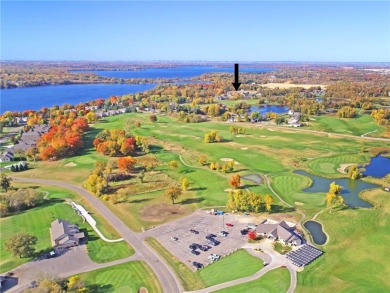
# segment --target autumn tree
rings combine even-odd
[[[98,196],[100,196],[104,190],[106,186],[106,181],[103,177],[96,174],[90,174],[85,184],[86,188],[93,193]]]
[[[158,120],[156,115],[153,114],[149,116],[149,120],[153,123],[157,122],[157,120]]]
[[[348,176],[349,178],[354,180],[357,179],[361,178],[362,175],[360,171],[357,167],[358,166],[354,165],[348,168]]]
[[[174,204],[175,200],[177,200],[182,193],[182,189],[175,185],[174,185],[172,186],[171,186],[165,191],[164,196],[168,198],[172,201],[172,204]]]
[[[168,164],[170,168],[170,169],[174,170],[172,169],[177,169],[179,165],[177,161],[173,160],[170,160]]]
[[[235,174],[237,175],[234,175],[230,178],[229,183],[233,188],[237,188],[241,186],[241,176],[239,174]]]
[[[184,191],[188,189],[189,185],[189,180],[186,178],[182,178],[181,182],[182,190]]]
[[[207,160],[206,156],[204,155],[200,155],[199,158],[198,162],[200,166],[202,166],[206,164]]]
[[[10,252],[15,256],[19,256],[19,258],[32,256],[31,255],[35,252],[35,246],[37,242],[37,237],[31,234],[27,234],[21,232],[14,234],[5,242],[5,249]]]
[[[256,230],[251,230],[248,234],[248,239],[252,240],[256,240],[257,239],[257,235]]]
[[[273,199],[268,193],[264,198],[265,208],[268,211],[270,211],[272,207]]]
[[[85,283],[84,282],[79,276],[75,275],[76,276],[71,276],[68,280],[67,285],[66,283],[67,290],[68,292],[87,293],[89,292],[88,288],[85,287]]]
[[[3,173],[1,173],[0,180],[0,185],[2,189],[6,192],[8,191],[8,190],[11,186],[11,179]]]
[[[208,133],[205,134],[204,138],[204,142],[208,143],[221,142],[223,141],[223,137],[221,136],[217,130],[213,130]]]
[[[88,123],[95,123],[97,121],[97,117],[96,113],[92,112],[90,112],[85,115],[85,119],[86,119]]]
[[[118,159],[118,165],[119,169],[125,172],[130,173],[132,170],[137,161],[137,160],[129,156],[127,157],[122,157]]]
[[[334,203],[338,202],[340,205],[344,205],[344,200],[341,194],[342,190],[342,186],[338,185],[334,182],[332,182],[329,187],[329,190],[327,194],[326,195],[327,207],[331,208],[330,209],[330,213],[332,212],[332,208],[334,204]]]

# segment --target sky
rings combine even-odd
[[[1,60],[72,60],[105,61],[187,60],[222,61],[303,61],[326,62],[390,62],[390,1],[373,2],[353,1],[343,2],[299,1],[253,2],[213,1],[182,2],[88,1],[5,1],[1,0]]]

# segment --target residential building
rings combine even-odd
[[[51,223],[50,233],[53,247],[60,247],[65,248],[79,245],[85,237],[84,233],[79,231],[78,226],[71,223],[65,220],[57,219]]]

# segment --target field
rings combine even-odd
[[[85,281],[86,285],[90,292],[102,293],[109,292],[119,292],[126,293],[128,292],[137,293],[139,288],[144,287],[151,293],[163,292],[157,278],[153,272],[144,262],[137,261],[130,262],[93,271],[87,273],[79,274],[80,278]]]
[[[369,136],[377,137],[386,130],[386,128],[377,124],[374,120],[370,115],[362,115],[356,118],[347,119],[337,118],[334,116],[320,116],[313,118],[314,120],[310,121],[308,129],[319,130],[317,131],[333,132],[338,133],[355,135],[360,136],[366,134]]]
[[[185,290],[194,290],[215,285],[219,283],[228,281],[252,275],[263,267],[263,262],[259,259],[249,254],[244,250],[240,250],[222,259],[215,263],[196,272],[192,272],[187,266],[179,261],[161,245],[158,241],[153,238],[147,238],[147,243],[160,254],[173,269],[182,283]]]
[[[389,277],[390,269],[384,260],[388,258],[388,252],[387,245],[390,240],[390,208],[389,193],[379,190],[362,193],[364,198],[376,205],[371,209],[354,209],[339,210],[330,214],[326,212],[320,214],[316,220],[321,222],[330,238],[328,243],[320,249],[325,250],[325,256],[307,267],[304,271],[298,274],[298,281],[297,292],[388,292],[390,285]]]
[[[131,247],[125,242],[115,243],[108,243],[101,240],[93,229],[87,223],[83,223],[81,218],[74,211],[70,205],[64,203],[64,198],[73,198],[74,201],[80,203],[92,212],[94,218],[97,220],[99,228],[106,237],[115,239],[120,236],[113,231],[112,227],[102,220],[102,217],[93,212],[94,210],[92,206],[88,206],[85,202],[79,199],[77,195],[62,189],[54,187],[41,187],[37,186],[40,190],[49,192],[48,200],[44,201],[41,205],[26,211],[0,219],[0,225],[1,237],[0,242],[1,248],[0,253],[1,265],[0,272],[5,272],[31,259],[29,258],[15,258],[3,248],[5,241],[14,233],[21,232],[32,233],[39,239],[36,248],[37,254],[47,251],[51,248],[51,244],[49,231],[50,223],[57,218],[65,219],[78,225],[88,236],[88,242],[87,246],[89,255],[94,262],[105,262],[126,257],[134,253]],[[28,187],[25,183],[23,186]]]
[[[248,292],[265,293],[270,293],[268,292],[277,293],[282,293],[287,292],[290,282],[290,275],[287,269],[283,268],[277,268],[267,273],[263,276],[257,280],[245,283],[220,290],[214,292],[223,293],[244,293]]]
[[[295,129],[262,126],[262,124],[246,124],[246,134],[233,135],[228,131],[231,124],[218,122],[198,123],[179,123],[170,117],[159,115],[157,123],[151,123],[148,118],[148,114],[135,113],[109,117],[95,124],[86,135],[86,149],[84,154],[67,159],[54,162],[40,162],[31,165],[34,169],[14,174],[18,176],[30,176],[68,181],[80,186],[87,177],[96,160],[108,160],[108,158],[97,154],[92,147],[91,143],[96,134],[104,128],[111,129],[120,128],[138,135],[148,136],[151,146],[151,155],[162,163],[156,170],[166,174],[175,182],[186,176],[190,182],[190,187],[176,203],[173,210],[163,217],[151,218],[141,214],[141,210],[165,210],[170,201],[163,198],[163,190],[134,194],[126,203],[116,204],[106,203],[130,228],[136,231],[170,221],[187,214],[198,208],[214,206],[225,206],[227,198],[226,189],[230,187],[228,181],[232,174],[212,171],[206,166],[199,166],[198,159],[201,154],[206,155],[208,163],[213,162],[223,163],[222,158],[233,158],[236,162],[234,173],[242,175],[251,174],[269,174],[272,186],[283,199],[289,203],[302,202],[305,209],[316,209],[324,207],[324,198],[303,194],[300,190],[308,185],[310,179],[290,173],[294,170],[301,169],[321,176],[334,177],[346,176],[337,171],[341,164],[350,163],[368,163],[369,156],[360,152],[363,147],[370,149],[379,146],[378,142],[339,137],[328,137],[328,135],[300,132]],[[226,142],[207,144],[203,142],[204,134],[213,129],[219,130]],[[250,190],[264,194],[272,194],[266,184],[256,185],[249,181],[242,181]],[[178,169],[170,170],[166,163],[174,159],[180,163]],[[140,129],[134,126],[137,121],[141,122]],[[282,206],[279,202],[275,196],[275,205]],[[380,142],[383,147],[390,144]],[[144,191],[134,185],[135,190]],[[240,127],[244,124],[232,124]]]

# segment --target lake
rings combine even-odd
[[[385,177],[388,174],[390,173],[390,158],[385,157],[381,156],[376,156],[378,157],[373,157],[370,162],[367,166],[365,166],[366,171],[362,173],[365,175],[379,178]]]
[[[371,204],[359,198],[359,193],[364,190],[367,189],[379,188],[379,186],[374,184],[368,183],[361,180],[341,179],[330,179],[317,176],[308,173],[302,170],[297,170],[293,173],[306,176],[311,178],[312,182],[311,186],[303,190],[304,192],[315,193],[320,192],[325,193],[329,191],[329,186],[333,181],[337,184],[343,186],[342,195],[346,204],[351,206],[364,207],[371,207]]]
[[[309,230],[314,242],[315,243],[321,245],[325,244],[326,240],[327,242],[327,237],[325,233],[323,231],[322,226],[323,225],[318,222],[314,221],[307,221],[304,223],[304,227]]]
[[[101,70],[95,71],[82,70],[70,71],[76,73],[85,72],[90,72],[104,77],[123,78],[191,78],[202,74],[214,72],[225,72],[234,73],[233,63],[231,68],[224,67],[202,66],[186,66],[163,68],[147,68],[143,70],[131,71],[105,71]],[[259,68],[240,68],[239,71],[242,72],[260,73],[274,71],[273,69]]]
[[[1,99],[0,113],[7,111],[21,111],[29,109],[34,110],[39,110],[43,107],[50,107],[54,105],[61,105],[66,103],[75,105],[81,102],[85,102],[99,98],[107,98],[114,95],[118,95],[133,94],[154,88],[156,84],[74,84],[70,85],[44,86],[23,88],[5,89],[0,89],[0,95]]]
[[[257,111],[258,112],[263,116],[270,112],[273,112],[277,114],[284,114],[288,112],[289,111],[289,107],[273,105],[266,105],[261,107],[257,106],[251,106],[250,111],[250,113]]]

